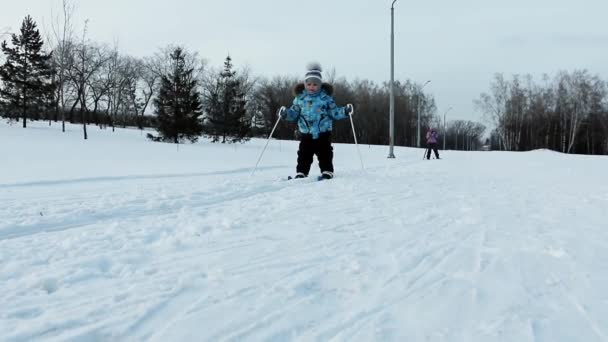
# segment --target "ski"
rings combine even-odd
[[[312,177],[297,178],[293,176],[289,176],[285,179],[282,180],[302,180],[309,179]],[[332,179],[332,178],[327,179],[322,177],[324,176],[320,175],[312,179],[316,179],[316,181],[320,181]]]
[[[299,178],[292,176],[288,176],[286,180],[303,180],[309,178],[307,177]]]

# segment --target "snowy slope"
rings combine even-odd
[[[294,173],[297,142],[271,141],[255,175],[249,176],[265,141],[258,139],[242,145],[224,145],[205,142],[178,146],[148,142],[140,131],[119,129],[115,132],[89,127],[90,139],[84,142],[80,126],[71,126],[62,134],[59,125],[33,124],[26,129],[0,123],[0,146],[4,146],[0,171],[0,340],[5,341],[448,341],[608,341],[608,157],[576,156],[544,151],[521,153],[489,152],[442,152],[442,160],[423,161],[421,149],[395,148],[396,159],[387,159],[388,147],[360,145],[366,171],[362,170],[355,145],[335,144],[336,179],[324,182],[306,180],[284,181],[280,179]]]

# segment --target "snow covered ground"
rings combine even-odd
[[[254,176],[249,176],[265,141],[257,139],[246,144],[224,145],[202,141],[193,145],[150,143],[139,130],[102,130],[89,126],[90,139],[84,142],[80,126],[71,126],[62,134],[59,124],[33,123],[26,129],[1,122],[0,127],[0,329],[1,341],[461,341],[608,341],[608,157],[578,156],[545,151],[523,153],[442,151],[442,160],[423,161],[421,149],[395,148],[396,159],[387,159],[388,147],[360,145],[366,170],[362,172],[356,146],[335,144],[336,179],[323,182],[306,179],[282,182],[281,178],[294,173],[297,143],[272,140]]]

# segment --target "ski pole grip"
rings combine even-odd
[[[354,109],[353,105],[349,103],[350,104],[345,105],[350,108],[349,115],[350,116],[352,116],[354,113]]]

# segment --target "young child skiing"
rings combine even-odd
[[[318,63],[310,63],[302,83],[297,84],[294,88],[294,98],[292,106],[288,108],[283,107],[280,112],[281,117],[288,121],[297,123],[300,139],[297,162],[296,174],[295,178],[303,178],[308,176],[315,154],[317,157],[322,179],[333,179],[333,149],[331,142],[332,120],[346,119],[353,113],[353,107],[349,104],[343,107],[338,107],[332,96],[334,86],[322,82],[321,67]]]
[[[426,136],[427,144],[427,152],[426,156],[427,160],[429,160],[431,156],[431,150],[433,150],[435,155],[436,159],[440,159],[439,157],[437,145],[438,139],[438,135],[435,129],[434,128],[430,128],[427,132]]]

